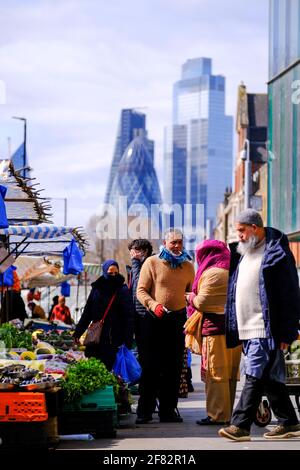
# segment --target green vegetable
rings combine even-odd
[[[9,323],[3,323],[0,328],[0,342],[3,341],[6,348],[23,348],[29,350],[33,350],[32,343],[32,338],[31,334],[27,331],[18,329],[13,325]]]
[[[113,374],[109,372],[103,362],[94,358],[89,358],[88,360],[83,359],[74,364],[70,365],[67,370],[67,374],[65,379],[62,383],[62,387],[64,394],[64,400],[67,402],[76,402],[85,394],[90,393],[100,388],[103,388],[108,385],[113,385],[116,391],[118,387],[117,380]]]

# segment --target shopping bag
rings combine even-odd
[[[85,336],[83,344],[86,346],[91,346],[99,344],[103,327],[104,322],[102,319],[91,323],[88,328]]]
[[[62,283],[61,284],[61,295],[65,297],[70,297],[70,293],[71,287],[69,283],[68,282],[64,282]]]
[[[5,272],[0,274],[0,285],[6,286],[9,287],[13,286],[14,282],[14,277],[13,273],[17,268],[14,266],[10,266],[4,271]]]
[[[142,369],[139,363],[131,350],[130,350],[123,344],[119,349],[116,358],[115,362],[113,366],[113,371],[116,375],[121,376],[124,381],[129,384],[133,385],[138,382],[141,376]]]
[[[7,218],[5,203],[4,201],[7,190],[6,186],[0,185],[0,228],[8,228],[9,226]]]
[[[63,257],[64,263],[63,272],[65,275],[70,274],[77,275],[84,270],[82,259],[82,254],[77,245],[74,239],[70,242],[70,243],[63,251]]]

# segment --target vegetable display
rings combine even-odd
[[[0,343],[3,342],[6,348],[19,348],[19,349],[23,348],[29,351],[33,351],[32,343],[32,339],[31,334],[27,331],[18,329],[13,325],[9,323],[3,323],[0,328]]]
[[[94,358],[90,358],[86,360],[80,360],[75,364],[69,366],[65,379],[61,384],[64,394],[64,400],[67,402],[76,402],[85,394],[90,393],[100,388],[103,388],[108,385],[113,385],[116,390],[118,386],[116,377],[108,371],[105,365],[99,360]]]

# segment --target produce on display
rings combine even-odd
[[[32,338],[31,333],[25,330],[20,329],[9,323],[5,323],[0,326],[0,346],[2,342],[4,348],[24,348],[29,351],[33,351]]]

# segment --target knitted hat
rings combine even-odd
[[[259,213],[253,209],[246,209],[239,214],[236,220],[236,224],[237,223],[248,225],[255,225],[258,227],[263,227],[263,221]]]

